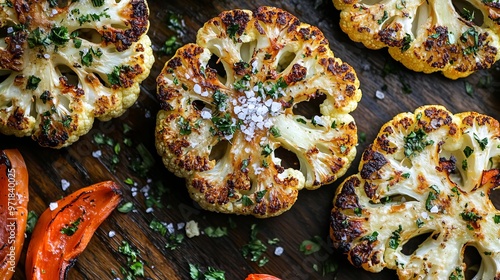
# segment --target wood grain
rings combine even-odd
[[[1,148],[17,147],[25,158],[30,174],[30,208],[40,215],[50,202],[92,183],[110,179],[121,183],[125,191],[125,201],[133,201],[138,211],[124,214],[115,211],[96,232],[89,245],[70,272],[69,279],[113,279],[112,270],[119,272],[126,261],[124,256],[118,253],[118,245],[125,239],[140,251],[141,257],[147,264],[145,274],[149,279],[189,279],[189,263],[196,264],[203,268],[210,266],[226,271],[226,279],[244,279],[248,273],[269,273],[285,279],[333,279],[332,273],[324,277],[312,268],[331,257],[339,263],[336,279],[396,279],[395,273],[389,271],[373,274],[352,267],[345,258],[331,248],[328,236],[330,211],[334,192],[341,180],[314,191],[302,191],[293,209],[278,217],[262,220],[251,217],[231,216],[203,211],[190,200],[183,181],[166,171],[155,151],[153,137],[156,113],[159,109],[155,96],[155,79],[169,57],[156,53],[156,60],[149,78],[143,82],[141,96],[135,105],[123,116],[109,122],[96,122],[92,130],[71,147],[59,150],[40,148],[29,139],[0,136]],[[276,6],[286,9],[303,21],[320,27],[328,39],[335,54],[355,68],[361,83],[363,98],[354,114],[360,133],[366,134],[366,141],[359,144],[357,157],[348,174],[356,172],[362,150],[374,139],[380,127],[398,113],[409,111],[426,104],[442,104],[453,112],[476,111],[500,119],[500,75],[498,69],[479,72],[465,79],[454,81],[437,74],[430,75],[409,71],[392,60],[386,50],[372,51],[350,41],[338,26],[339,14],[330,1],[306,0],[292,0],[288,1],[262,0],[251,1],[235,0],[202,1],[194,0],[150,0],[151,20],[150,36],[157,50],[173,32],[166,27],[167,10],[183,16],[187,32],[183,39],[183,43],[194,42],[196,32],[204,22],[226,9],[241,8],[252,9],[262,5]],[[147,177],[154,182],[162,182],[168,191],[162,197],[164,208],[154,208],[154,213],[147,213],[143,195],[132,196],[131,187],[122,182],[127,178],[133,178],[141,188],[147,184],[147,178],[140,177],[130,169],[130,163],[140,157],[135,148],[123,146],[115,171],[110,168],[108,159],[114,151],[109,147],[98,147],[92,140],[95,133],[102,133],[119,141],[128,136],[134,144],[143,143],[157,162]],[[208,226],[229,226],[231,219],[237,226],[226,237],[216,238],[201,236],[185,240],[177,250],[165,249],[166,239],[148,227],[153,219],[175,224],[196,220],[202,229]],[[278,256],[273,255],[274,245],[269,245],[266,255],[270,260],[263,268],[241,256],[241,247],[249,241],[251,224],[258,224],[260,240],[278,238],[285,254]],[[318,235],[324,242],[322,251],[305,257],[298,249],[301,242]],[[465,92],[464,83],[477,84],[480,78],[491,74],[496,80],[493,88],[476,88],[471,97]],[[24,260],[17,267],[15,279],[24,279]],[[61,178],[72,183],[67,191],[61,191]],[[375,92],[385,87],[385,98],[381,100],[375,97]],[[91,156],[92,152],[99,149],[104,153],[100,160]],[[402,83],[407,83],[413,91],[409,94],[402,92]],[[124,136],[122,127],[124,123],[132,127],[132,131]],[[383,74],[388,64],[397,69],[395,73]],[[114,238],[107,237],[110,230],[117,232]]]

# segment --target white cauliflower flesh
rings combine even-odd
[[[500,2],[496,0],[465,0],[461,1],[437,0],[333,0],[335,7],[341,11],[341,18],[340,23],[342,30],[348,34],[352,40],[363,43],[367,47],[373,49],[388,47],[390,55],[410,69],[427,73],[441,71],[448,78],[455,79],[467,76],[478,70],[489,68],[500,58],[499,46],[500,24]]]
[[[140,91],[139,83],[147,77],[154,61],[150,40],[146,33],[149,27],[147,3],[143,0],[112,1],[108,0],[91,0],[69,1],[67,5],[60,7],[56,1],[11,1],[0,1],[0,23],[6,34],[0,44],[0,132],[9,135],[30,136],[41,145],[56,148],[67,146],[89,131],[95,118],[106,120],[119,116],[136,101]]]
[[[500,279],[500,213],[489,198],[490,192],[500,186],[500,130],[498,121],[490,117],[473,112],[460,113],[454,115],[441,106],[428,105],[417,109],[414,113],[402,113],[383,126],[374,142],[363,154],[358,173],[346,179],[337,190],[331,215],[331,236],[335,247],[346,254],[353,265],[374,272],[380,271],[384,268],[395,269],[400,279],[463,279],[467,268],[464,259],[464,251],[469,246],[475,247],[483,259],[474,279]],[[424,234],[430,234],[413,253],[404,252],[403,247],[409,240]]]
[[[349,113],[355,109],[361,97],[357,76],[351,67],[334,56],[324,36],[318,28],[302,23],[290,13],[277,8],[262,7],[254,11],[242,10],[226,11],[209,21],[198,31],[197,44],[189,44],[179,49],[174,57],[167,63],[158,78],[158,97],[162,108],[157,116],[156,145],[166,167],[176,175],[185,178],[191,197],[206,209],[227,213],[247,214],[263,217],[275,216],[289,209],[297,199],[298,191],[303,188],[314,189],[332,182],[345,173],[355,155],[357,139],[355,122]],[[295,105],[320,97],[324,98],[315,116],[298,115],[293,111]],[[275,151],[281,147],[296,155],[300,166],[286,168]],[[216,65],[212,67],[209,61],[214,61]]]

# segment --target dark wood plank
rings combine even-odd
[[[105,123],[97,121],[91,132],[69,148],[54,150],[39,147],[28,139],[0,136],[2,147],[17,147],[25,157],[30,173],[30,209],[40,214],[51,202],[81,187],[105,180],[114,180],[123,185],[125,200],[134,202],[138,211],[126,214],[114,212],[98,230],[89,245],[70,272],[70,279],[112,279],[111,270],[119,271],[125,263],[125,257],[117,252],[121,240],[126,240],[139,249],[142,259],[147,262],[146,275],[153,279],[189,279],[189,262],[205,268],[210,266],[226,271],[226,279],[243,279],[251,272],[269,273],[287,279],[332,279],[332,275],[322,276],[312,268],[332,256],[339,264],[337,279],[396,279],[396,274],[388,270],[375,275],[352,267],[345,258],[331,248],[328,233],[329,214],[334,192],[341,180],[315,191],[302,191],[296,204],[291,210],[276,218],[261,220],[251,217],[232,216],[202,211],[190,200],[183,181],[166,171],[155,151],[153,137],[155,115],[159,108],[155,98],[155,79],[169,57],[158,55],[150,76],[142,85],[142,94],[136,104],[122,117]],[[361,152],[374,138],[383,124],[400,112],[413,111],[416,107],[427,104],[442,104],[453,112],[477,111],[500,119],[500,75],[497,69],[482,71],[462,80],[449,80],[438,74],[428,75],[407,70],[391,59],[385,50],[373,51],[351,41],[338,27],[339,15],[330,1],[306,0],[276,1],[268,0],[244,1],[150,0],[151,20],[150,36],[157,50],[173,32],[166,27],[167,10],[183,16],[187,32],[183,39],[184,43],[194,42],[196,33],[203,23],[224,10],[235,8],[252,9],[262,5],[278,6],[291,12],[303,21],[320,27],[328,39],[335,54],[355,68],[361,83],[363,98],[354,114],[360,132],[366,133],[366,141],[359,144],[357,157],[348,174],[356,172]],[[162,182],[168,190],[163,197],[164,207],[147,214],[144,197],[140,194],[133,198],[130,186],[123,183],[126,178],[133,178],[141,187],[148,184],[147,179],[140,177],[130,169],[130,162],[139,157],[135,148],[122,146],[119,163],[113,171],[108,160],[113,151],[108,147],[98,147],[91,139],[99,131],[118,141],[129,136],[135,144],[143,143],[154,157],[156,164],[148,177],[154,182]],[[175,224],[196,220],[202,229],[208,226],[229,226],[231,219],[238,227],[229,230],[229,236],[217,239],[201,236],[185,240],[177,250],[165,249],[166,239],[150,229],[148,224],[154,219]],[[277,257],[272,253],[275,246],[269,245],[266,255],[271,261],[262,267],[241,257],[241,247],[249,241],[251,224],[258,224],[260,240],[279,238],[285,254]],[[324,242],[323,251],[306,257],[298,250],[300,242],[318,235]],[[481,76],[490,75],[495,77],[495,87],[485,89],[477,88],[471,97],[465,92],[464,81],[476,85]],[[15,279],[24,279],[24,261],[20,260]],[[66,193],[60,189],[61,178],[72,182]],[[387,63],[397,68],[397,73],[383,74]],[[375,98],[375,92],[385,87],[386,96],[382,100]],[[134,129],[124,137],[122,127],[124,122]],[[412,88],[411,95],[402,92],[402,81]],[[93,158],[91,153],[99,149],[105,154],[101,159]],[[110,230],[117,232],[114,238],[107,237]]]

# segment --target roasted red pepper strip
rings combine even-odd
[[[10,279],[14,273],[23,245],[28,213],[27,206],[29,198],[28,189],[28,174],[26,166],[22,156],[18,150],[0,150],[0,223],[2,226],[0,230],[0,279]]]
[[[33,232],[26,256],[26,273],[27,279],[65,279],[68,272],[78,256],[85,248],[98,227],[113,211],[122,199],[121,189],[117,184],[111,181],[106,181],[79,190],[72,194],[57,201],[57,207],[53,210],[47,209],[40,217]]]
[[[281,279],[271,275],[265,274],[249,274],[245,280],[281,280]]]

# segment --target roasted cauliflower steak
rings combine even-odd
[[[466,0],[462,1],[422,0],[369,0],[333,0],[335,7],[341,11],[340,27],[353,41],[361,42],[370,49],[380,49],[387,46],[390,55],[411,70],[428,73],[441,71],[447,77],[453,79],[465,77],[478,70],[490,68],[500,57],[499,49],[500,21],[500,5],[498,1],[480,1]]]
[[[361,97],[357,76],[351,67],[334,56],[325,37],[318,28],[302,22],[286,11],[271,7],[261,7],[255,10],[229,10],[210,20],[197,33],[197,44],[186,44],[168,61],[157,79],[157,93],[161,108],[157,116],[156,133],[156,148],[166,167],[177,176],[185,178],[189,194],[203,208],[218,212],[251,215],[262,218],[276,216],[289,209],[296,201],[299,189],[314,189],[332,182],[345,173],[356,153],[357,129],[354,120],[349,113],[355,109]],[[317,107],[317,114],[308,116],[294,112],[294,105],[320,99],[325,98]],[[298,164],[294,165],[278,155],[277,150],[282,149],[296,155]]]
[[[145,0],[127,0],[123,1],[93,0],[68,1],[67,5],[58,5],[58,1],[10,0],[0,1],[0,23],[5,35],[0,45],[0,133],[21,137],[30,136],[42,146],[57,148],[68,146],[90,130],[95,118],[106,120],[122,115],[137,99],[140,91],[139,83],[147,77],[154,61],[150,39],[146,34],[149,27],[149,10]]]
[[[466,265],[463,252],[470,246],[474,247],[483,259],[474,279],[500,279],[500,211],[496,209],[490,198],[490,193],[500,185],[500,138],[499,122],[491,117],[474,112],[453,114],[441,106],[428,105],[419,108],[413,113],[401,113],[382,127],[375,140],[363,153],[358,173],[347,178],[336,191],[331,214],[330,233],[335,248],[346,254],[352,265],[373,272],[378,272],[385,268],[396,270],[400,279],[465,279]],[[420,236],[422,241],[413,252],[404,251],[403,246]]]

